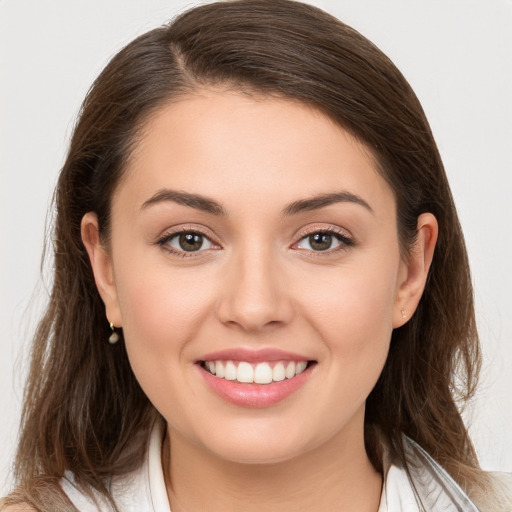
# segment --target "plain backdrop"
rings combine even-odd
[[[477,312],[484,354],[484,364],[479,395],[465,415],[484,469],[512,471],[512,298],[512,29],[512,3],[508,0],[335,0],[310,2],[333,13],[368,37],[391,57],[413,86],[428,116],[442,154],[466,236],[475,287]],[[0,0],[0,292],[0,495],[8,490],[12,457],[17,435],[24,375],[28,364],[27,346],[48,294],[41,278],[40,265],[46,215],[57,176],[79,106],[90,84],[112,55],[135,36],[161,24],[195,2],[152,0]]]

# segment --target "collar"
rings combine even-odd
[[[441,466],[432,459],[416,442],[404,435],[403,440],[407,463],[408,471],[390,457],[389,450],[385,449],[383,458],[384,470],[384,483],[380,506],[377,512],[421,512],[425,511],[440,512],[478,512],[478,509],[461,488]]]

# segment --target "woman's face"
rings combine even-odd
[[[122,327],[132,369],[146,394],[167,421],[172,442],[184,442],[227,460],[246,462],[271,462],[288,460],[320,447],[362,441],[365,401],[385,365],[392,330],[414,311],[426,275],[412,259],[406,263],[400,257],[393,192],[378,172],[366,147],[320,113],[297,102],[206,89],[159,110],[150,120],[112,200],[112,243],[107,253],[96,241],[94,216],[85,216],[83,231],[109,320]]]

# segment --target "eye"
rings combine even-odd
[[[170,252],[183,254],[184,253],[192,253],[214,248],[216,247],[210,239],[201,233],[190,231],[184,231],[177,233],[168,235],[159,240],[158,244],[169,250]]]
[[[294,248],[318,252],[335,250],[340,247],[352,245],[352,240],[342,234],[330,231],[319,231],[309,234],[300,239]]]

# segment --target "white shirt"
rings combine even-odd
[[[384,483],[378,512],[422,512],[426,510],[430,512],[478,512],[477,508],[447,473],[438,465],[414,442],[404,436],[404,443],[410,466],[410,472],[417,494],[413,491],[413,485],[404,469],[385,460]],[[142,466],[135,471],[114,480],[111,487],[111,492],[121,512],[171,512],[165,485],[161,461],[161,450],[163,439],[163,423],[157,422],[151,434],[147,456]],[[60,482],[62,489],[77,509],[81,512],[106,512],[111,510],[104,498],[95,493],[98,503],[96,504],[74,486],[72,473],[68,473]]]

